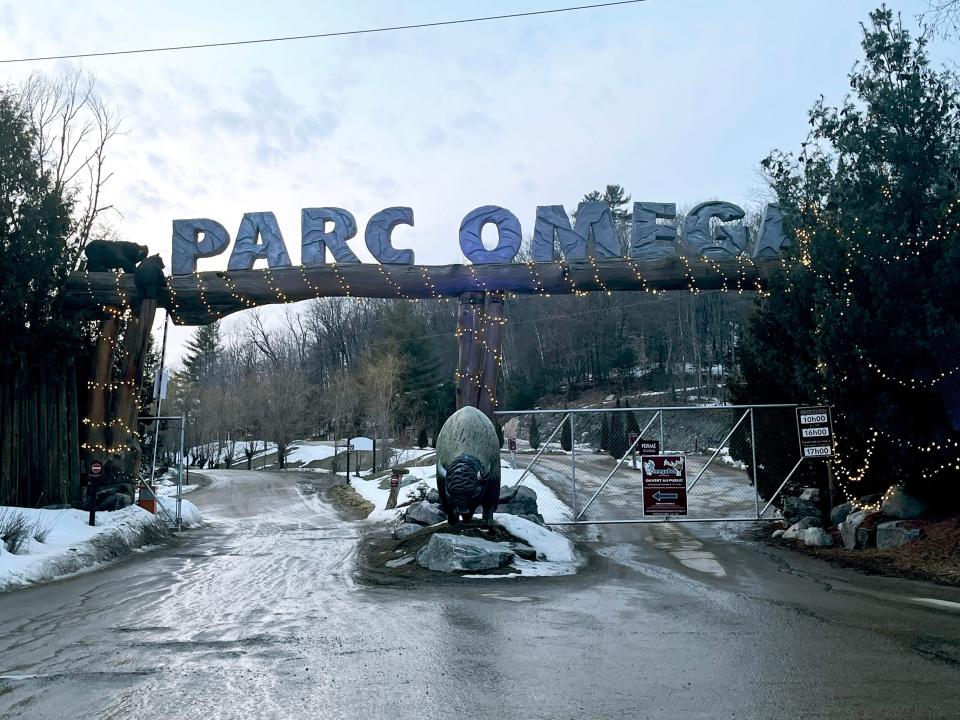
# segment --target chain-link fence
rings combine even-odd
[[[539,508],[546,522],[554,524],[574,522],[625,522],[667,520],[753,520],[774,515],[773,501],[784,479],[799,459],[794,405],[766,405],[758,406],[717,406],[622,408],[551,411],[497,412],[500,422],[511,430],[516,451],[503,453],[510,467],[503,470],[503,485],[525,484],[537,492]],[[646,455],[682,456],[685,469],[685,504],[682,487],[654,496],[655,488],[649,487],[645,502],[642,459]],[[655,516],[655,504],[663,495],[685,506],[686,513],[667,511]]]

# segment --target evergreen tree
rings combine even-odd
[[[624,420],[623,413],[619,412],[611,413],[609,429],[609,453],[614,459],[619,459],[625,454],[627,446],[624,430]],[[620,401],[618,397],[616,403],[616,407],[620,409]]]
[[[849,75],[852,94],[837,108],[818,101],[810,112],[811,132],[798,157],[777,151],[762,162],[779,201],[793,261],[773,282],[744,335],[740,352],[742,378],[732,387],[734,402],[811,402],[831,404],[841,456],[833,467],[839,482],[858,495],[881,490],[903,479],[914,492],[941,495],[958,488],[940,468],[956,454],[946,449],[958,439],[954,368],[960,355],[960,205],[956,202],[960,175],[960,86],[954,73],[930,68],[924,38],[913,40],[888,9],[871,12],[862,43],[865,58]],[[759,423],[757,450],[762,493],[769,494],[795,461],[781,449],[795,442],[795,424],[784,421],[779,435],[771,435],[773,423]]]
[[[220,348],[220,321],[209,324],[198,326],[186,347],[186,354],[183,361],[186,373],[193,382],[198,382],[207,377],[214,368],[218,359]]]
[[[640,433],[640,428],[635,413],[631,412],[626,412],[626,424],[625,429],[628,446],[629,448],[629,442],[630,434],[635,433],[638,437]]]
[[[57,348],[65,349],[75,343],[79,324],[74,320],[66,320],[58,309],[59,295],[72,268],[72,258],[78,247],[71,245],[73,225],[71,218],[72,204],[38,159],[37,134],[31,127],[27,109],[12,91],[0,87],[0,236],[0,336],[3,340],[3,355],[37,351],[47,360]]]
[[[503,448],[504,444],[504,436],[503,429],[498,419],[494,418],[494,424],[495,430],[497,435],[500,447]]]
[[[608,450],[610,441],[610,420],[608,412],[601,415],[601,427],[599,448],[602,452]]]
[[[539,426],[536,415],[533,414],[529,430],[528,441],[531,449],[535,450],[539,449],[541,439]]]
[[[565,417],[561,430],[561,448],[565,451],[570,452],[573,446],[572,444],[571,429],[569,419]]]
[[[421,428],[417,440],[417,448],[423,449],[427,447],[428,441],[427,432],[425,428]]]

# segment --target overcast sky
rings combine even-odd
[[[624,186],[635,200],[690,204],[713,197],[755,208],[760,192],[757,164],[772,148],[795,149],[807,133],[806,111],[822,92],[830,103],[843,99],[848,71],[859,56],[860,26],[878,0],[650,0],[640,4],[538,17],[363,36],[83,60],[96,77],[100,94],[124,116],[125,135],[113,142],[108,200],[123,212],[113,219],[122,238],[147,244],[169,262],[173,218],[213,217],[235,235],[244,211],[275,211],[294,263],[299,261],[300,208],[336,205],[354,212],[361,230],[351,247],[368,262],[361,232],[371,214],[386,206],[405,205],[414,208],[416,226],[397,228],[395,245],[415,249],[417,262],[439,264],[462,261],[456,235],[462,216],[480,204],[509,207],[531,233],[536,205],[563,204],[571,212],[584,193],[615,182]],[[0,3],[0,58],[147,47],[345,30],[576,5],[562,0],[485,0],[378,2],[373,0],[240,2],[101,2],[32,0]],[[5,82],[18,82],[31,72],[60,73],[75,65],[64,61],[0,66]],[[912,28],[926,0],[892,3]],[[939,62],[956,53],[957,46],[939,44],[932,53]],[[200,262],[200,270],[226,267],[226,254]],[[172,333],[175,358],[189,330]]]

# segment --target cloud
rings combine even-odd
[[[253,148],[255,162],[270,166],[281,164],[292,157],[314,149],[321,141],[331,137],[340,124],[340,115],[328,109],[306,107],[295,101],[283,91],[272,72],[262,68],[255,69],[239,95],[240,101],[235,107],[218,107],[203,113],[199,121],[202,125],[235,137]]]

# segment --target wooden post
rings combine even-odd
[[[496,408],[496,393],[501,353],[501,326],[503,315],[503,297],[497,294],[467,293],[460,297],[458,316],[458,335],[459,357],[456,390],[456,409],[468,406],[476,407],[493,420],[493,413]]]
[[[497,388],[501,357],[501,330],[503,318],[504,299],[499,295],[488,295],[484,306],[485,342],[483,351],[482,382],[479,388],[479,401],[478,408],[493,420],[497,402]]]
[[[141,458],[141,449],[136,433],[138,409],[138,397],[143,376],[143,366],[157,306],[157,300],[144,300],[140,306],[139,313],[128,322],[124,335],[124,351],[122,356],[117,391],[112,395],[111,414],[113,421],[113,446],[127,445],[130,449],[120,452],[116,469],[120,471],[135,485]]]
[[[106,446],[105,424],[107,416],[107,400],[109,393],[108,387],[111,382],[113,348],[119,333],[119,318],[113,314],[102,319],[100,325],[91,384],[88,394],[88,406],[86,416],[89,423],[85,428],[81,428],[81,437],[89,448],[81,454],[85,463],[88,463],[94,454],[103,455],[102,451],[92,448],[96,446]]]

